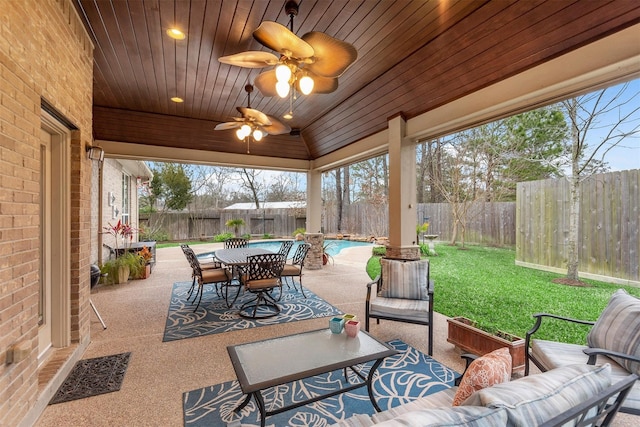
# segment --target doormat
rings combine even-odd
[[[451,387],[460,374],[400,340],[396,339],[388,343],[400,353],[384,359],[377,371],[372,383],[373,394],[383,411]],[[233,426],[252,427],[260,425],[259,410],[253,398],[238,415],[233,410],[245,399],[237,380],[227,382],[183,393],[184,427],[224,427]],[[267,418],[266,426],[291,426],[326,427],[356,414],[372,415],[376,411],[368,398],[367,387],[355,390],[317,401]],[[343,370],[339,370],[268,389],[263,392],[266,409],[270,410],[321,395],[336,389],[337,385],[344,384]],[[374,362],[360,365],[366,375]],[[354,382],[359,378],[350,378]]]
[[[120,390],[129,363],[131,352],[88,359],[78,361],[67,378],[57,391],[49,404],[56,404],[112,392]]]

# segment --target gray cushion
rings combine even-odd
[[[450,426],[481,427],[491,427],[507,425],[507,412],[503,409],[498,409],[482,407],[456,407],[454,408],[439,408],[427,410],[415,410],[399,416],[393,419],[376,424],[376,426],[385,427],[408,426],[433,427],[437,426],[441,427]]]
[[[370,304],[370,316],[386,316],[403,319],[429,321],[429,301],[425,300],[404,299],[394,298],[376,297]]]
[[[428,282],[429,260],[407,261],[401,261],[381,258],[381,276],[382,280],[380,289],[378,295],[383,297],[392,298],[399,298],[420,300],[428,299]]]
[[[618,289],[612,296],[587,337],[587,344],[593,348],[601,348],[631,355],[640,356],[640,300],[630,295],[622,289]],[[613,358],[630,372],[640,375],[640,363],[618,358]]]
[[[532,339],[531,353],[536,359],[542,363],[546,370],[550,370],[561,366],[565,366],[575,364],[586,364],[588,359],[586,354],[582,350],[589,347],[579,345],[563,343],[552,341],[540,340]],[[626,377],[630,373],[625,368],[606,356],[599,355],[596,362],[597,365],[610,364],[611,368],[612,383],[616,383]],[[626,408],[633,408],[640,411],[640,382],[637,381],[622,405]]]
[[[468,406],[484,406],[492,408],[506,408],[509,419],[509,425],[518,426],[524,426],[537,425],[565,412],[605,389],[611,384],[611,368],[609,364],[601,366],[594,366],[579,364],[559,368],[513,381],[499,384],[477,391],[462,404]]]

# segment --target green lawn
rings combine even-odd
[[[640,296],[640,289],[632,287],[585,280],[591,287],[572,287],[550,282],[561,275],[515,266],[515,251],[509,249],[485,247],[469,245],[465,251],[445,244],[435,246],[438,256],[430,257],[430,275],[435,284],[434,310],[449,317],[464,316],[476,321],[484,330],[500,330],[523,337],[533,325],[532,313],[545,312],[581,319],[596,320],[614,291],[624,287],[631,295]],[[537,337],[581,344],[585,343],[586,330],[583,326],[565,327],[562,322],[551,322],[537,333]],[[372,278],[379,274],[378,258],[371,258],[366,270]]]

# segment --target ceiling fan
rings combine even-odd
[[[246,141],[247,145],[247,153],[250,154],[250,145],[251,139],[257,142],[261,140],[266,134],[275,135],[288,133],[292,130],[289,126],[282,123],[272,116],[265,114],[258,110],[251,108],[250,99],[250,95],[253,90],[252,84],[247,84],[244,89],[247,93],[248,101],[247,107],[235,107],[241,113],[242,117],[234,117],[232,122],[226,122],[216,125],[215,130],[223,130],[236,129],[236,135],[238,139]]]
[[[314,31],[304,34],[301,38],[293,33],[293,19],[298,13],[298,5],[296,1],[290,0],[285,4],[285,11],[290,17],[290,29],[276,22],[264,21],[253,33],[254,39],[266,47],[277,52],[280,56],[264,51],[249,51],[219,58],[220,63],[249,68],[261,68],[274,65],[274,69],[264,72],[257,76],[254,83],[264,96],[279,96],[285,99],[290,93],[292,88],[306,95],[312,92],[319,93],[332,93],[338,88],[338,79],[357,58],[357,51],[352,45],[321,32]]]

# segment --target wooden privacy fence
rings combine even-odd
[[[580,188],[581,200],[579,220],[579,238],[577,244],[579,251],[579,270],[582,277],[598,278],[602,277],[617,278],[620,283],[634,282],[640,284],[639,260],[640,256],[640,169],[595,175],[582,182]],[[565,272],[568,253],[567,242],[569,227],[569,182],[564,179],[518,183],[517,196],[516,263],[559,272]]]
[[[140,215],[140,223],[144,226],[154,225],[150,228],[159,228],[166,232],[172,240],[196,239],[203,235],[209,237],[234,230],[225,226],[228,219],[243,219],[247,225],[239,227],[239,233],[257,235],[268,234],[279,237],[291,237],[296,229],[306,227],[304,209],[297,209],[233,210],[211,210],[195,214],[186,212]],[[465,242],[510,246],[515,245],[515,202],[507,203],[477,203],[471,210],[468,220]],[[326,206],[323,215],[323,232],[327,234],[343,233],[367,237],[371,236],[378,237],[388,236],[388,208],[387,204],[373,205],[362,203],[356,203],[347,207],[343,215],[343,226],[338,230],[336,210],[332,205]],[[449,240],[451,236],[451,207],[447,204],[418,204],[416,225],[428,220],[430,224],[428,234],[439,234],[438,240]]]

